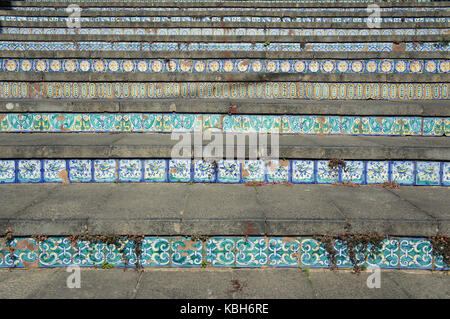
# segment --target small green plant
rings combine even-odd
[[[206,268],[207,267],[207,263],[206,260],[202,260],[201,264],[201,268]]]
[[[271,44],[270,41],[266,41],[265,43],[264,41],[264,47],[267,47]]]
[[[106,261],[101,264],[101,269],[113,269],[114,267],[114,265]]]

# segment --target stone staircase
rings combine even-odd
[[[449,57],[448,53],[450,1],[221,1],[135,1],[0,1],[0,204],[0,230],[5,234],[0,243],[0,268],[85,266],[202,267],[368,267],[448,270],[450,157]],[[253,158],[249,145],[238,139],[237,144],[223,146],[234,155],[198,158],[197,144],[207,147],[209,141],[196,142],[196,133],[207,132],[225,135],[265,134],[279,137],[279,159]],[[172,156],[178,141],[171,138],[173,133],[184,133],[190,142],[181,157]],[[376,4],[381,10],[379,27],[373,27],[366,6]],[[73,20],[76,9],[66,10],[69,4],[80,7],[79,20]],[[236,158],[238,150],[247,157],[242,162]]]

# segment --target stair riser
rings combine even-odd
[[[25,159],[21,160],[0,160],[0,183],[108,183],[150,183],[154,182],[175,183],[223,183],[227,184],[254,183],[330,184],[337,183],[351,183],[361,185],[381,184],[392,182],[401,185],[432,186],[450,186],[450,162],[424,161],[345,161],[345,167],[329,168],[329,160],[275,160],[271,161],[253,160],[240,161],[236,160],[224,160],[210,161],[183,159],[170,160],[164,159],[94,159],[41,160],[35,159]]]
[[[142,240],[140,247],[139,265],[143,267],[207,267],[253,267],[328,268],[332,266],[324,243],[310,237],[212,237],[203,242],[201,240],[178,236],[169,237],[165,236],[157,237],[145,236]],[[8,242],[3,239],[0,246],[0,268],[33,268],[64,267],[76,265],[83,267],[101,267],[105,263],[118,267],[136,267],[137,255],[135,242],[125,237],[117,239],[117,243],[109,244],[91,240],[71,240],[67,237],[49,237],[41,241],[28,237],[20,237]],[[449,270],[448,266],[443,261],[441,256],[434,253],[430,239],[419,238],[392,237],[381,241],[379,249],[373,249],[374,255],[370,255],[370,250],[357,252],[356,257],[358,266],[377,267],[384,269],[404,269]],[[332,239],[332,245],[336,252],[336,267],[341,268],[353,268],[345,241]]]

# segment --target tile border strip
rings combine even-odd
[[[140,183],[162,182],[171,183],[268,183],[318,184],[351,183],[362,185],[382,184],[392,182],[402,185],[431,186],[450,186],[450,162],[426,161],[359,161],[355,160],[343,161],[336,169],[330,168],[328,160],[281,160],[277,161],[247,160],[243,161],[229,160],[212,161],[183,159],[27,159],[17,160],[0,160],[0,184],[29,183],[100,183],[104,182],[115,183],[131,182]]]
[[[318,268],[331,268],[330,259],[324,243],[312,237],[255,237],[233,236],[206,237],[202,240],[197,238],[181,236],[144,236],[140,245],[139,265],[143,267],[221,267],[256,268],[265,267]],[[121,268],[137,266],[136,241],[119,236],[115,243],[105,243],[100,241],[74,240],[69,237],[61,236],[57,237],[46,237],[40,241],[31,237],[19,237],[9,241],[0,237],[0,268],[43,268],[66,267],[70,265],[77,265],[83,267],[101,267],[107,265]],[[382,269],[415,269],[448,271],[449,267],[442,262],[442,256],[436,256],[433,251],[431,241],[425,238],[407,238],[387,237],[382,240],[379,249],[373,251],[357,252],[358,266],[371,267],[378,267]],[[345,242],[335,238],[332,243],[336,253],[336,267],[345,269],[353,268]]]

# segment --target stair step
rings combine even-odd
[[[41,133],[25,134],[5,133],[0,135],[0,151],[3,159],[51,158],[171,158],[174,147],[182,139],[172,140],[170,134],[117,133],[61,134],[55,133]],[[433,137],[432,141],[429,137],[411,136],[400,137],[394,136],[330,136],[311,135],[307,136],[281,135],[279,139],[279,157],[289,159],[322,159],[343,158],[347,160],[435,160],[450,161],[450,147],[448,137]],[[195,138],[186,132],[185,138],[190,146],[184,155],[188,158],[194,157],[193,142]],[[238,141],[237,147],[248,157],[248,146]],[[235,157],[234,146],[228,146]],[[203,141],[203,146],[210,143]],[[224,155],[227,148],[224,146]]]
[[[354,188],[330,185],[268,185],[256,188],[242,185],[158,184],[113,184],[29,185],[0,185],[1,192],[6,195],[1,197],[0,229],[12,228],[15,236],[26,236],[45,234],[56,236],[81,234],[87,225],[90,234],[143,234],[160,236],[183,235],[236,236],[309,236],[317,234],[344,234],[350,223],[350,233],[377,233],[399,236],[434,236],[438,231],[442,234],[450,234],[448,214],[449,200],[449,189],[443,187],[423,188],[402,186],[399,190],[373,186]]]

